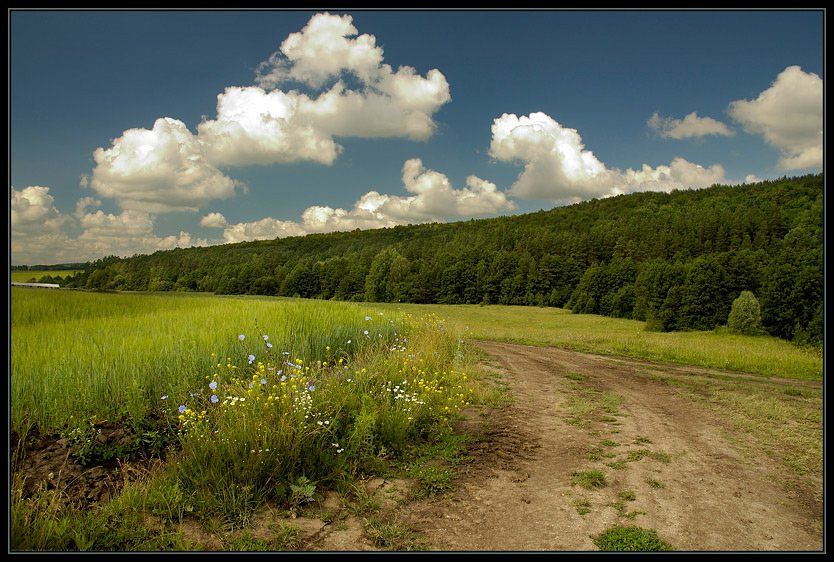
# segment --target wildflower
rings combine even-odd
[[[214,380],[210,382],[209,387],[211,390],[215,390],[217,387],[217,382]]]
[[[280,380],[281,382],[285,382],[287,379],[287,377],[285,376],[281,376]]]
[[[366,336],[370,333],[369,332],[368,330],[364,330],[363,334],[364,332],[364,336],[365,334]]]
[[[239,341],[244,341],[245,337],[245,335],[244,334],[240,334],[238,337]]]
[[[161,400],[166,400],[168,399],[168,395],[166,394],[161,397]]]
[[[273,344],[269,342],[267,342],[266,345],[267,348],[270,349],[273,347]]]
[[[184,405],[180,405],[178,409],[179,413],[181,414],[185,413],[186,409],[186,406]]]
[[[365,316],[365,320],[368,321],[372,320],[371,319],[371,316]]]
[[[307,388],[309,392],[311,392],[315,391],[316,387],[314,386],[316,385],[310,384]]]
[[[267,380],[265,378],[261,378],[260,381],[261,385],[265,385],[267,384]]]
[[[268,335],[263,335],[262,337],[264,341],[267,341],[269,339]]]
[[[255,359],[255,356],[252,354],[251,353],[248,357],[249,364],[250,364],[254,363]]]
[[[218,396],[216,395],[212,395],[210,398],[210,400],[211,402],[216,404],[219,400]]]
[[[348,341],[347,339],[347,344],[351,344],[352,342],[352,341],[350,338]]]

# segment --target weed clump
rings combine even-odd
[[[660,539],[655,530],[642,528],[637,526],[613,526],[592,538],[596,546],[603,551],[669,551],[674,550],[672,546]]]

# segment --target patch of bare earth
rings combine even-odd
[[[659,365],[547,348],[478,341],[478,346],[498,360],[507,374],[515,404],[465,421],[464,429],[477,435],[470,464],[465,467],[453,493],[409,504],[403,511],[410,524],[422,532],[435,550],[595,550],[592,537],[613,524],[635,524],[656,530],[661,538],[681,550],[818,550],[822,548],[821,481],[812,477],[803,489],[788,491],[784,485],[786,468],[765,455],[750,455],[738,440],[728,440],[729,420],[685,392],[646,376],[646,366],[686,377],[686,367]],[[608,480],[605,487],[586,489],[572,482],[573,473],[600,470]]]

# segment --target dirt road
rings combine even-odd
[[[479,347],[495,358],[515,399],[514,405],[470,421],[482,432],[474,463],[460,481],[456,491],[441,498],[412,504],[408,509],[409,522],[426,536],[434,548],[448,550],[594,550],[592,536],[617,523],[655,529],[661,538],[680,550],[819,550],[822,546],[821,505],[788,493],[780,483],[783,467],[763,456],[750,458],[727,438],[728,420],[670,386],[644,375],[644,363],[546,348],[480,341]],[[603,487],[586,489],[574,482],[574,473],[602,470],[608,483]],[[669,366],[669,370],[683,374],[683,368]]]

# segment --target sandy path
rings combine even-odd
[[[727,422],[679,392],[635,373],[641,363],[556,349],[479,341],[477,345],[499,361],[516,403],[472,424],[481,426],[481,440],[475,461],[454,492],[441,499],[411,504],[409,521],[426,534],[434,548],[448,550],[595,550],[591,537],[614,524],[635,524],[656,530],[661,538],[682,550],[819,550],[822,546],[820,518],[788,495],[778,484],[779,468],[766,458],[746,460],[721,436]],[[567,423],[572,413],[569,402],[582,387],[623,397],[616,415],[605,414],[588,425]],[[570,483],[574,471],[603,470],[609,486],[589,491]],[[641,450],[668,455],[659,459],[646,456],[638,461],[621,463],[619,470],[606,465]],[[612,506],[624,489],[635,492],[636,500],[624,502],[625,512]],[[579,499],[588,502],[590,512],[580,516],[575,505]],[[596,448],[615,457],[591,459],[588,453]],[[587,378],[579,383],[565,376],[576,372]],[[608,448],[599,444],[607,438],[620,444]],[[649,478],[663,483],[662,489],[650,486]],[[643,512],[628,518],[624,513]],[[669,373],[683,367],[669,366]]]

